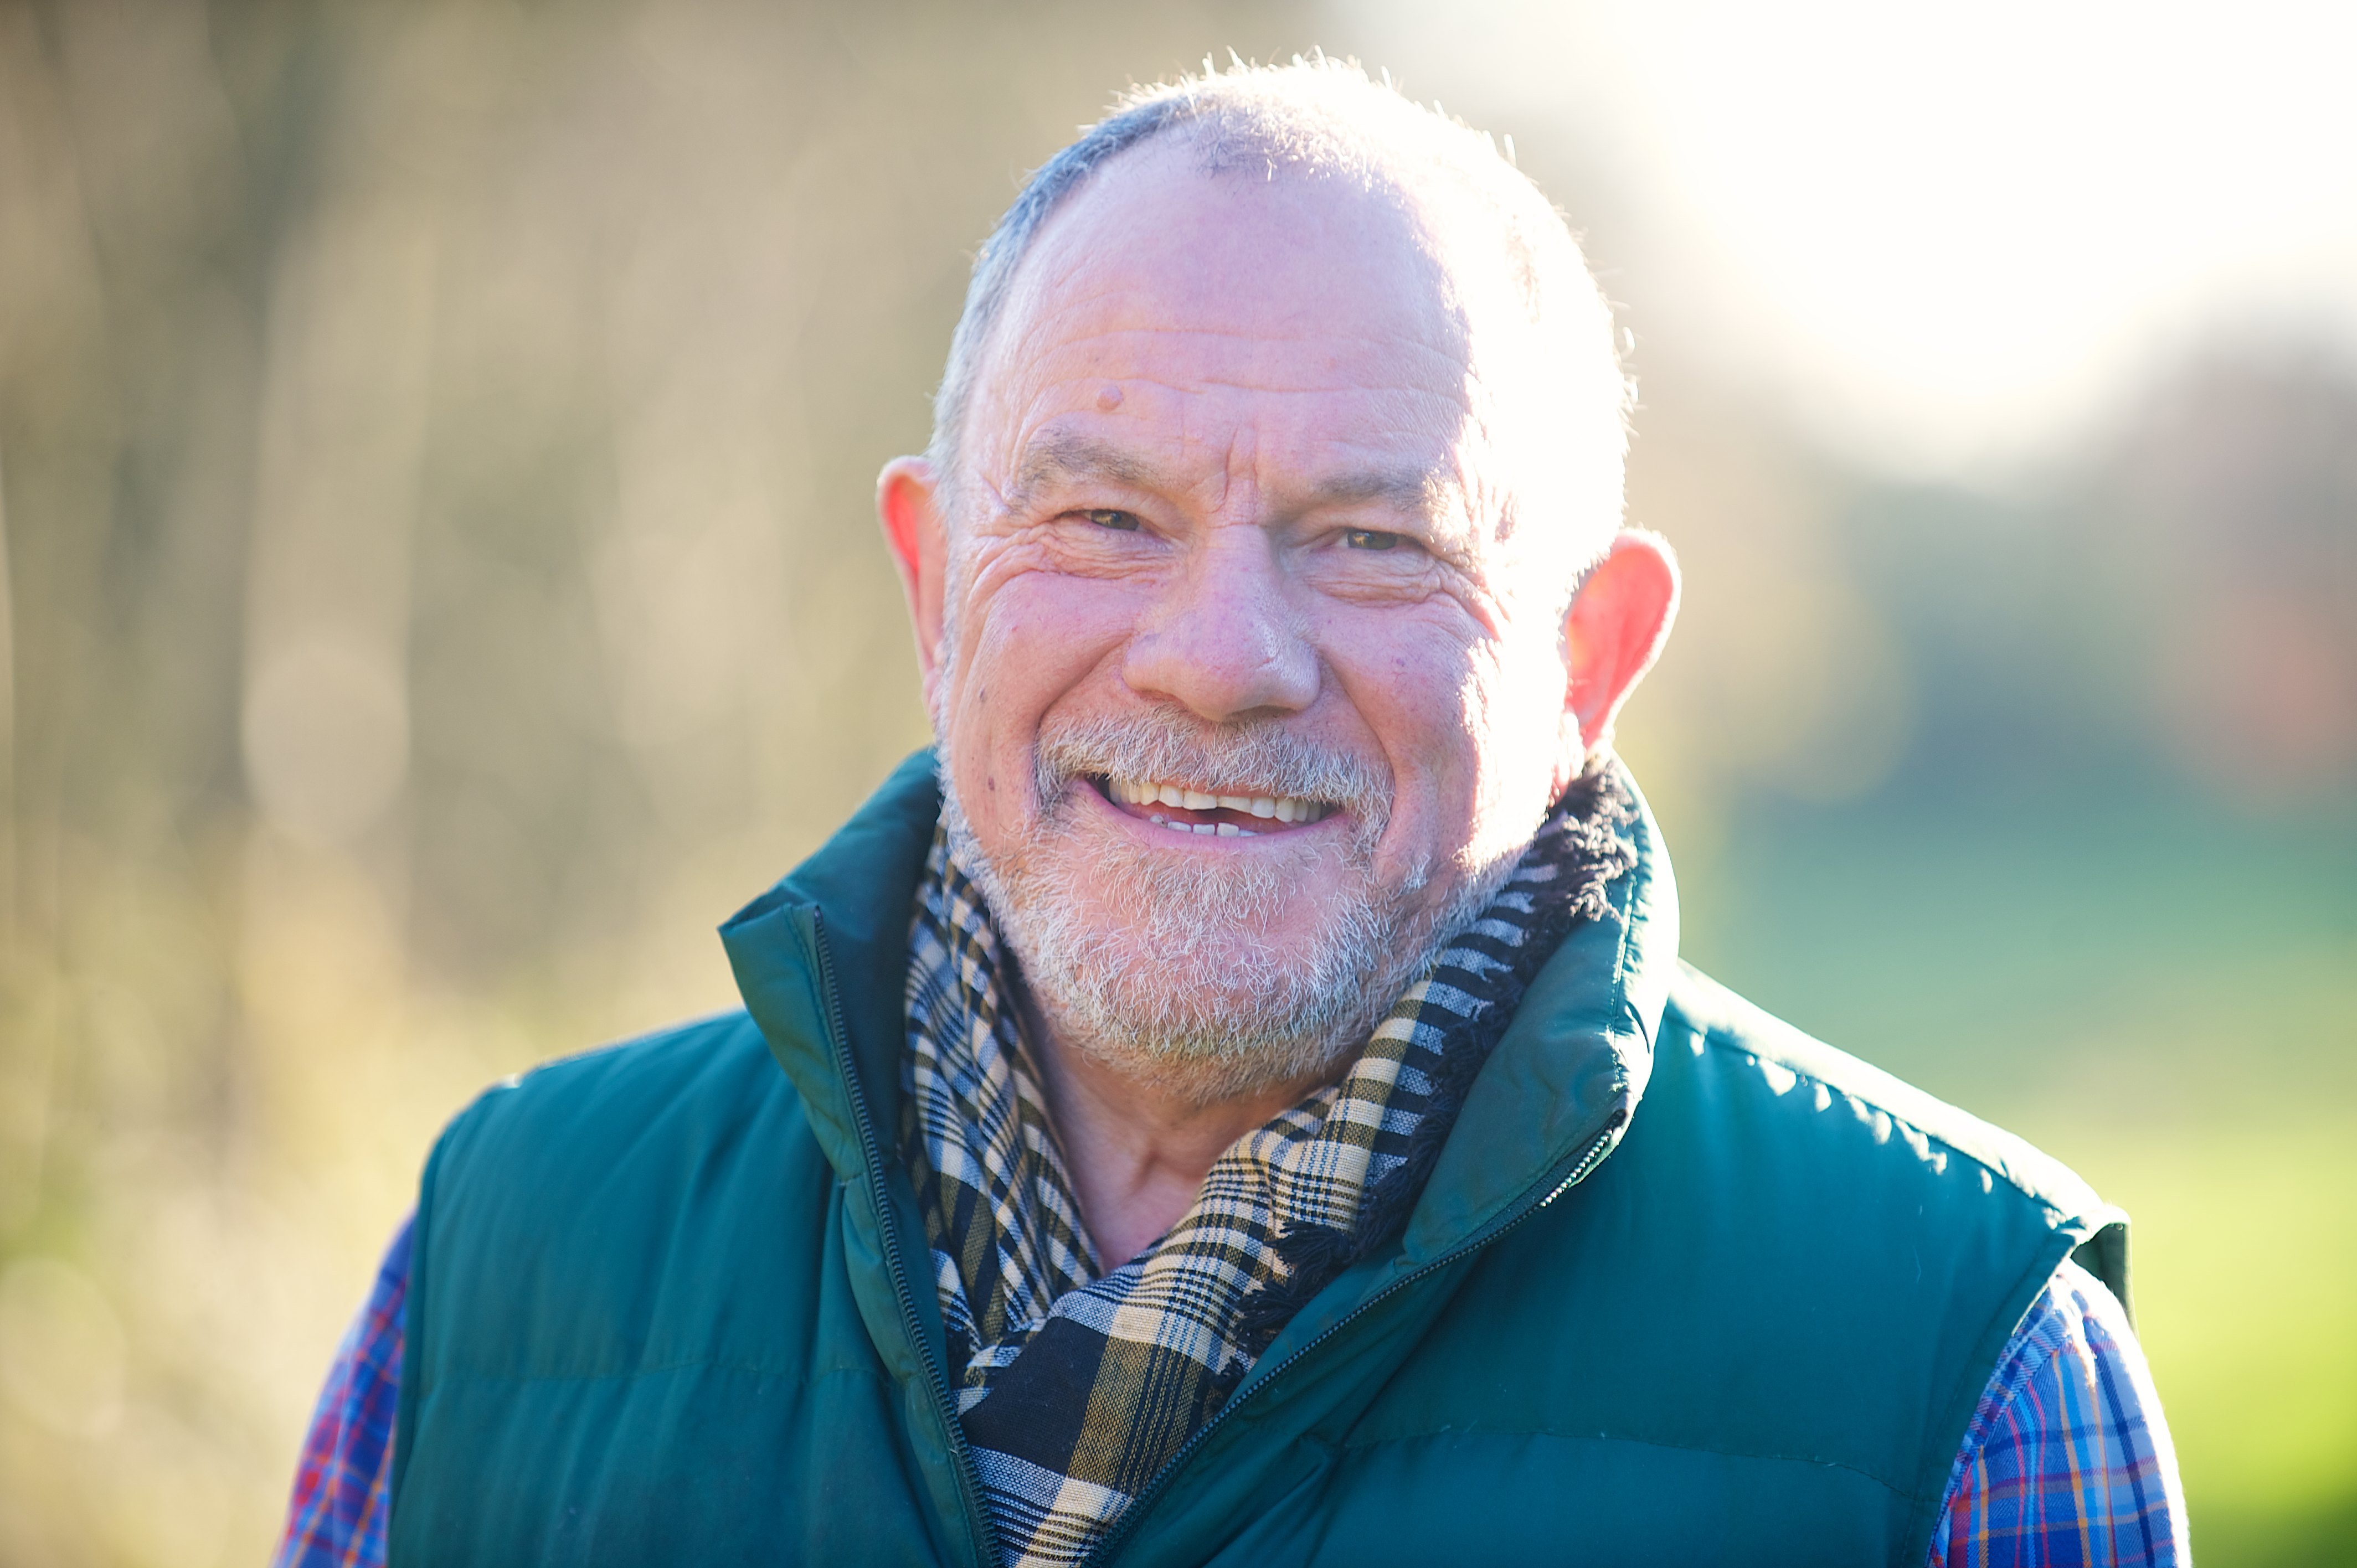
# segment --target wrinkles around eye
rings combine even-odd
[[[1372,605],[1416,600],[1437,595],[1478,604],[1488,598],[1479,570],[1469,570],[1444,542],[1428,541],[1408,528],[1331,527],[1279,542],[1280,571],[1308,588],[1349,602]],[[1028,566],[1089,576],[1155,572],[1178,565],[1195,541],[1166,532],[1145,513],[1126,507],[1067,505],[1028,518],[1003,512],[986,532],[996,540],[987,553],[1007,553],[1028,562]]]

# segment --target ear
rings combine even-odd
[[[904,588],[912,625],[928,710],[931,708],[942,650],[946,542],[938,482],[929,464],[922,457],[902,456],[888,462],[879,476],[877,497],[878,517]]]
[[[1665,540],[1648,532],[1628,531],[1620,534],[1583,583],[1567,611],[1563,633],[1567,674],[1567,717],[1576,723],[1582,751],[1590,752],[1609,738],[1620,706],[1656,660],[1669,634],[1680,597],[1681,579],[1674,553]]]

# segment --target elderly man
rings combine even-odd
[[[884,469],[878,509],[908,595],[937,747],[901,768],[824,849],[723,928],[746,1010],[549,1067],[491,1090],[451,1124],[320,1407],[283,1563],[2173,1563],[2184,1553],[2183,1510],[2166,1430],[2127,1319],[2124,1218],[2031,1148],[1778,1023],[1677,962],[1675,893],[1659,833],[1608,741],[1678,601],[1668,548],[1620,524],[1625,383],[1604,306],[1561,219],[1485,139],[1323,62],[1213,76],[1138,92],[1036,175],[983,251],[939,396],[932,448]]]

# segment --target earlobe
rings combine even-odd
[[[1639,530],[1622,532],[1580,588],[1566,615],[1564,639],[1568,677],[1567,703],[1584,750],[1591,750],[1609,738],[1620,707],[1658,657],[1674,620],[1682,583],[1674,550],[1660,536]]]
[[[945,583],[946,542],[939,488],[930,464],[921,457],[903,456],[888,463],[879,476],[877,495],[877,515],[904,588],[929,707],[942,654]]]

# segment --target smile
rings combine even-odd
[[[1287,831],[1318,822],[1336,809],[1331,803],[1291,796],[1211,793],[1178,782],[1101,777],[1092,780],[1106,799],[1131,816],[1187,834],[1224,837],[1246,837]]]

